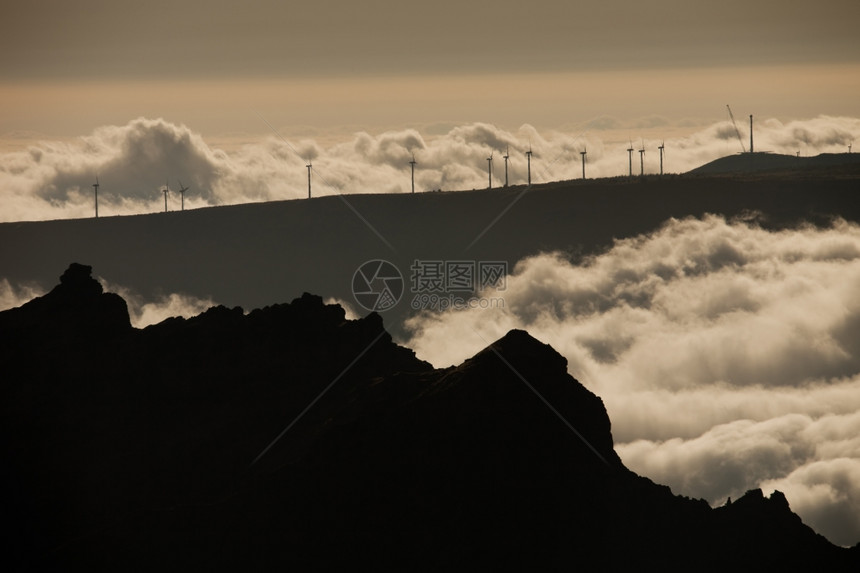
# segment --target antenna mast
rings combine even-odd
[[[730,106],[727,104],[726,106],[735,131],[743,152],[746,153],[746,150],[739,130],[732,112]]]

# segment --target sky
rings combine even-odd
[[[0,222],[92,216],[92,184],[98,176],[102,217],[163,210],[162,186],[189,185],[185,208],[306,197],[306,162],[314,162],[315,194],[409,191],[409,161],[415,153],[418,191],[485,187],[488,154],[495,154],[495,181],[502,181],[501,154],[509,151],[511,183],[525,181],[524,151],[534,149],[533,175],[538,182],[580,177],[580,151],[588,150],[588,177],[626,175],[628,147],[645,148],[644,172],[659,171],[658,144],[666,143],[665,170],[676,174],[742,149],[725,109],[730,103],[746,144],[749,114],[756,117],[756,149],[792,154],[836,153],[860,140],[860,3],[852,0],[691,2],[680,0],[577,2],[325,0],[302,3],[285,2],[36,0],[6,6],[0,24]],[[860,350],[857,346],[860,234],[856,225],[840,224],[831,229],[765,232],[753,224],[716,219],[675,221],[649,235],[625,240],[579,269],[550,253],[521,262],[509,280],[508,306],[491,317],[471,311],[419,317],[408,344],[437,366],[455,363],[512,327],[525,328],[566,355],[573,374],[606,401],[620,455],[631,468],[680,492],[719,504],[751,487],[782,490],[803,520],[841,545],[860,542],[860,418]],[[177,314],[192,315],[219,301],[201,301],[173,293],[158,301],[136,300],[124,285],[107,285],[128,298],[136,326]],[[0,302],[6,309],[41,293],[3,281],[0,269]],[[744,256],[721,260],[734,249]],[[168,208],[180,208],[174,192]]]
[[[93,184],[99,177],[101,216],[151,212],[163,207],[162,187],[190,186],[185,207],[306,197],[305,164],[313,160],[320,181],[315,194],[406,191],[411,153],[417,154],[417,190],[478,188],[486,178],[486,156],[495,154],[496,182],[503,178],[500,157],[510,150],[513,183],[523,178],[523,154],[531,145],[538,153],[539,182],[580,176],[579,151],[588,150],[588,177],[623,175],[628,169],[627,147],[645,148],[644,172],[659,172],[658,144],[666,143],[666,172],[681,172],[741,149],[725,107],[731,104],[746,142],[749,114],[756,116],[758,149],[801,155],[845,151],[860,135],[860,47],[853,24],[860,19],[860,5],[846,0],[696,3],[675,0],[586,2],[414,2],[330,0],[296,5],[272,1],[234,3],[205,1],[140,2],[83,0],[75,3],[39,0],[7,6],[0,28],[0,222],[91,216]],[[368,155],[368,141],[387,150]],[[179,208],[178,194],[172,193],[168,209]]]
[[[608,115],[629,123],[654,114],[674,121],[722,119],[728,102],[740,113],[790,119],[828,115],[860,116],[860,49],[854,24],[860,17],[860,6],[848,0],[687,2],[680,0],[581,2],[495,0],[491,2],[437,2],[324,0],[311,3],[180,1],[137,2],[84,0],[74,3],[40,0],[8,6],[0,23],[0,134],[84,135],[103,125],[121,125],[139,116],[185,124],[207,137],[267,133],[258,113],[291,136],[344,128],[385,129],[449,123],[487,122],[512,130],[523,124],[556,129],[583,124],[594,117]]]

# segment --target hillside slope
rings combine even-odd
[[[56,270],[75,260],[87,260],[110,283],[132,289],[148,300],[174,292],[210,299],[229,307],[259,308],[275,300],[289,300],[309,291],[356,305],[351,288],[354,273],[366,260],[389,260],[402,274],[406,290],[398,305],[385,313],[388,327],[395,336],[402,334],[402,322],[412,315],[411,269],[415,261],[503,261],[511,272],[516,261],[539,252],[562,251],[575,260],[604,251],[616,239],[652,232],[670,218],[699,217],[712,212],[729,218],[759,212],[761,225],[776,229],[804,222],[827,225],[833,216],[860,222],[860,170],[849,177],[818,175],[797,179],[782,177],[675,176],[566,182],[504,189],[407,195],[359,195],[243,205],[129,217],[0,224],[0,277],[15,285],[34,283],[46,291],[54,284]]]

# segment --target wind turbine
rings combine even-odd
[[[165,187],[163,188],[164,198],[165,209],[165,213],[168,212],[168,203],[169,183],[169,179],[166,183]]]
[[[633,178],[632,177],[632,153],[634,150],[632,146],[632,140],[629,140],[629,148],[627,149],[628,153],[629,165],[629,177]]]
[[[580,153],[582,160],[582,176],[583,180],[586,179],[585,169],[587,149],[584,147],[583,151],[580,152]]]
[[[852,144],[853,142],[848,144],[848,153],[850,154],[852,151]]]
[[[411,166],[411,183],[412,191],[413,195],[415,193],[414,176],[414,172],[416,163],[414,155],[414,151],[412,154],[412,160],[409,162]]]
[[[181,210],[184,211],[184,195],[187,190],[189,190],[189,187],[184,187],[182,184],[180,180],[178,180],[179,184],[180,187],[179,192],[181,196]]]
[[[662,177],[663,173],[663,160],[664,148],[665,147],[664,140],[658,148],[660,153],[660,174]]]
[[[492,168],[493,154],[492,150],[490,156],[487,158],[488,164],[489,189],[492,189]]]
[[[528,177],[527,179],[528,185],[531,185],[531,180],[530,161],[532,153],[531,144],[528,151],[524,154],[527,156],[527,171]]]
[[[96,182],[92,185],[94,188],[95,211],[95,218],[98,218],[98,191],[99,185],[98,176],[96,176]],[[849,154],[850,152],[850,145],[849,147]]]
[[[750,119],[750,153],[752,154],[754,151],[753,130],[753,116],[751,113],[749,117]]]
[[[508,168],[509,150],[509,146],[506,146],[506,153],[503,157],[505,162],[505,187],[508,187]]]
[[[645,150],[644,145],[644,141],[643,139],[641,145],[643,146],[639,149],[640,159],[640,176],[644,176],[644,156]]]
[[[309,162],[306,166],[308,171],[308,197],[310,200],[311,196],[311,177],[312,163],[310,160]]]

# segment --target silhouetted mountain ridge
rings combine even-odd
[[[757,489],[720,509],[686,498],[627,470],[613,450],[610,421],[601,400],[569,375],[565,358],[524,331],[514,329],[460,365],[437,370],[391,340],[378,314],[347,321],[343,309],[307,293],[292,301],[246,312],[218,306],[190,319],[174,318],[141,330],[130,327],[124,302],[92,279],[89,267],[74,264],[50,293],[21,307],[0,313],[3,458],[8,468],[4,514],[10,536],[6,557],[11,569],[186,570],[320,569],[365,566],[414,570],[511,568],[628,570],[633,567],[715,570],[806,566],[834,570],[856,570],[860,548],[839,549],[801,523],[779,491],[766,498]]]
[[[738,154],[722,157],[689,171],[689,174],[702,175],[756,173],[764,172],[781,173],[786,177],[799,176],[813,176],[820,177],[824,174],[830,177],[837,177],[841,175],[856,177],[858,166],[860,166],[860,155],[855,153],[827,153],[814,156],[798,156],[765,152]]]

